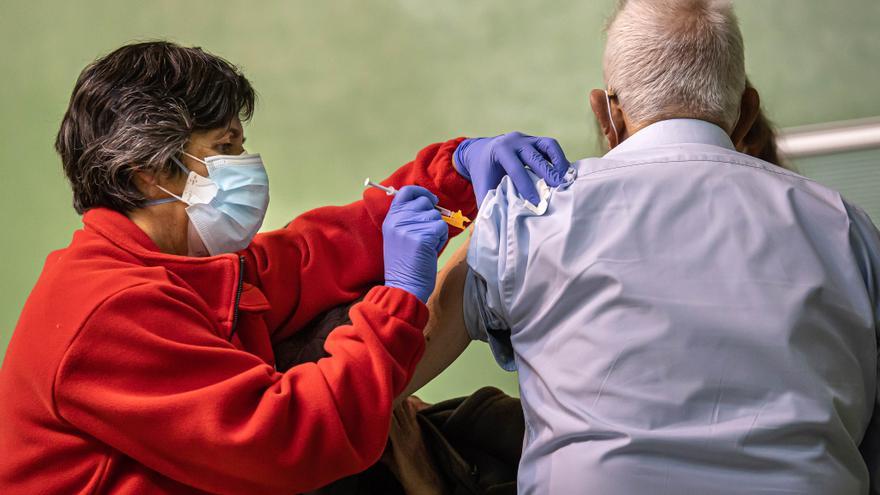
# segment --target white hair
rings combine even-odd
[[[607,40],[603,61],[606,86],[617,95],[621,108],[634,123],[646,124],[673,117],[697,118],[715,123],[729,130],[736,124],[745,83],[744,50],[742,37],[730,0],[622,0],[607,27]]]

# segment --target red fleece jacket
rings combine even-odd
[[[378,459],[386,443],[392,399],[404,389],[424,348],[422,332],[428,317],[427,307],[407,291],[377,286],[351,312],[352,324],[335,329],[325,343],[330,357],[280,373],[275,370],[271,343],[289,336],[323,311],[358,297],[366,288],[383,280],[381,225],[391,200],[379,191],[367,189],[362,200],[343,207],[324,207],[303,214],[283,229],[261,234],[242,252],[200,259],[165,254],[126,216],[103,208],[87,212],[69,247],[50,254],[19,319],[0,374],[0,494],[149,494],[160,493],[289,494],[314,488],[366,468]],[[430,146],[384,182],[391,185],[421,184],[439,195],[441,204],[475,214],[472,186],[455,172],[450,158],[460,139]]]

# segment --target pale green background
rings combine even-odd
[[[256,117],[247,128],[249,149],[263,153],[272,182],[272,203],[265,226],[278,228],[295,215],[316,206],[357,200],[364,176],[381,177],[409,159],[425,144],[461,135],[492,135],[512,130],[556,136],[573,160],[594,152],[594,125],[586,110],[586,91],[601,84],[602,25],[613,1],[441,0],[242,1],[72,1],[3,0],[0,9],[0,45],[2,49],[0,142],[3,192],[0,207],[4,230],[0,292],[0,355],[4,353],[19,313],[49,251],[66,245],[80,221],[70,206],[70,194],[51,144],[74,82],[84,65],[128,41],[161,38],[199,46],[241,65],[261,96]],[[736,3],[746,41],[748,70],[772,118],[783,126],[880,115],[880,0],[741,0]],[[488,382],[515,393],[515,377],[497,369],[484,345],[473,344],[462,360],[423,393],[430,400],[466,393]],[[877,173],[877,162],[867,161],[866,173]]]

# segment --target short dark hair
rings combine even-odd
[[[255,93],[250,83],[236,66],[197,47],[183,47],[167,41],[154,41],[126,45],[88,65],[81,73],[74,87],[67,110],[62,120],[55,144],[73,191],[73,206],[80,215],[93,207],[107,207],[123,213],[143,206],[145,199],[134,183],[134,172],[175,175],[179,172],[171,159],[182,151],[193,132],[226,126],[237,116],[246,122],[254,113]]]

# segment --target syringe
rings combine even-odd
[[[464,230],[466,222],[470,224],[471,220],[464,216],[460,210],[454,212],[437,204],[433,207],[441,213],[441,217],[447,224]],[[383,191],[390,196],[396,195],[397,191],[394,187],[384,186],[374,182],[369,177],[364,180],[364,187],[373,187]]]

